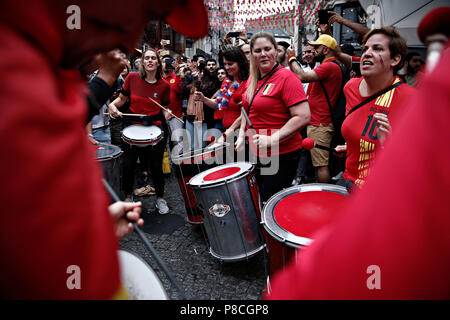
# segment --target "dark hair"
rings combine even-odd
[[[403,38],[395,27],[387,26],[383,27],[372,29],[365,34],[362,40],[363,46],[370,37],[376,34],[383,34],[390,38],[389,43],[390,57],[393,58],[397,55],[401,55],[401,60],[394,68],[393,72],[396,74],[403,67],[404,61],[407,51],[407,45],[405,39]]]
[[[342,44],[340,47],[342,52],[347,54],[351,56],[354,54],[355,50],[354,46],[350,44],[346,43],[347,44]]]
[[[206,60],[206,64],[209,62],[214,62],[217,66],[217,63],[215,59],[211,58],[210,58]]]
[[[199,54],[195,55],[194,55],[192,59],[193,63],[194,62],[198,61],[198,57],[199,59],[200,57],[206,60],[206,59],[203,55]]]
[[[228,48],[223,54],[223,58],[229,61],[233,62],[237,62],[239,67],[239,79],[243,81],[247,80],[249,76],[249,63],[245,55],[242,50],[238,47],[233,46],[233,47]]]
[[[150,51],[154,52],[157,58],[158,63],[159,63],[156,73],[156,79],[158,80],[162,78],[162,65],[161,60],[156,50],[152,48],[148,48],[142,53],[141,64],[141,68],[139,68],[139,74],[141,78],[141,79],[145,79],[146,75],[146,73],[144,65],[144,60],[146,52]]]
[[[408,52],[408,53],[405,57],[405,61],[409,62],[413,57],[417,56],[421,57],[421,55],[417,52]]]
[[[277,44],[283,46],[285,49],[286,52],[287,48],[289,48],[290,44],[285,41],[280,41],[278,42],[277,43]]]

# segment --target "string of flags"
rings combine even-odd
[[[280,28],[292,28],[296,25],[312,24],[316,23],[318,16],[317,12],[325,6],[326,1],[322,0],[205,0],[205,5],[208,10],[209,15],[210,29],[227,31],[240,29],[253,30]]]

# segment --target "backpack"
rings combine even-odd
[[[343,89],[345,85],[350,79],[350,74],[348,69],[340,62],[336,60],[329,61],[338,65],[341,71],[342,75],[342,82],[338,98],[334,107],[333,105],[332,107],[329,97],[325,88],[321,81],[319,82],[325,94],[330,110],[333,125],[335,130],[333,139],[331,147],[335,147],[337,145],[345,143],[345,139],[342,136],[341,130],[342,124],[345,119],[346,105],[346,100]]]
[[[346,100],[343,89],[345,85],[350,79],[350,71],[340,62],[336,60],[332,60],[330,61],[338,65],[341,71],[342,75],[342,82],[338,98],[334,107],[331,104],[329,97],[325,88],[323,84],[319,81],[320,84],[325,94],[330,110],[332,121],[334,128],[334,134],[331,142],[330,149],[329,163],[330,173],[332,177],[345,170],[345,158],[339,158],[335,156],[334,152],[334,148],[338,145],[345,144],[345,140],[342,135],[341,128],[344,121],[346,117],[345,113],[346,111]]]

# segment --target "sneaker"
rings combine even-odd
[[[167,203],[164,199],[160,198],[159,197],[156,201],[156,207],[159,211],[160,214],[167,214],[169,211],[169,207],[168,209]]]
[[[154,188],[149,185],[146,186],[141,188],[138,188],[134,190],[134,194],[137,196],[148,196],[155,195],[156,193]]]

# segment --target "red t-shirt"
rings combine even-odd
[[[448,192],[450,185],[450,172],[448,164],[450,148],[432,143],[438,137],[439,141],[448,142],[450,138],[448,123],[450,116],[450,50],[444,50],[441,60],[432,74],[421,80],[422,85],[406,102],[409,110],[402,115],[385,147],[380,153],[364,188],[355,193],[340,213],[340,218],[330,227],[314,237],[314,243],[299,252],[298,264],[292,263],[284,270],[271,279],[272,299],[446,299],[450,299],[450,199]],[[404,90],[405,84],[396,89]]]
[[[334,107],[340,94],[342,82],[342,72],[338,65],[329,59],[321,64],[321,65],[313,69],[326,89],[331,105]],[[332,122],[330,112],[330,108],[325,95],[324,91],[319,82],[311,82],[310,84],[309,103],[311,115],[310,125],[318,126],[321,124],[325,126]]]
[[[59,33],[64,32],[53,23],[51,10],[44,1],[31,1],[25,6],[16,1],[2,1],[0,16],[0,78],[9,80],[4,82],[0,88],[1,101],[7,101],[0,110],[0,143],[4,152],[0,158],[0,175],[2,183],[0,193],[0,255],[2,259],[0,266],[0,296],[10,299],[111,299],[119,287],[119,264],[116,252],[118,248],[113,222],[108,211],[109,198],[101,181],[101,164],[96,162],[94,147],[86,138],[86,118],[87,112],[86,95],[87,89],[77,70],[69,71],[56,68],[63,46]],[[80,275],[81,289],[70,289],[66,283],[73,284],[77,274]]]
[[[347,143],[347,153],[346,168],[344,174],[345,179],[353,181],[356,185],[361,186],[364,182],[371,169],[373,159],[380,143],[377,138],[377,130],[375,121],[373,119],[374,113],[383,113],[387,114],[390,123],[394,130],[399,117],[405,114],[404,108],[407,107],[402,101],[415,92],[415,89],[405,84],[402,84],[381,96],[352,113],[344,121],[342,127],[342,133]],[[346,109],[346,113],[363,101],[367,98],[360,96],[359,87],[363,78],[356,78],[350,80],[344,88],[347,104]],[[393,83],[400,81],[397,76]]]
[[[228,105],[222,109],[223,115],[223,124],[225,128],[229,128],[240,115],[241,113],[241,108],[242,104],[237,104],[233,98],[236,95],[242,95],[242,97],[245,93],[246,87],[246,82],[244,82],[240,84],[240,86],[236,90],[229,100]]]
[[[181,82],[181,78],[174,73],[173,72],[168,76],[163,78],[165,81],[169,83],[170,89],[170,104],[168,105],[168,109],[170,109],[175,116],[180,117],[182,116],[182,95]]]
[[[256,133],[270,136],[284,126],[291,117],[289,108],[302,102],[307,100],[301,81],[293,72],[284,68],[280,68],[274,73],[254,98],[248,115]],[[288,153],[300,149],[302,145],[302,138],[298,132],[288,139],[280,143],[278,153],[274,150],[267,150],[267,154],[258,152],[258,156],[267,156]],[[252,150],[257,154],[257,149],[253,142],[250,129],[248,133]],[[261,87],[267,78],[265,77],[258,81],[256,89]],[[245,93],[243,99],[244,106],[248,111],[248,101]],[[247,87],[250,81],[247,81]]]
[[[170,85],[162,79],[158,79],[153,85],[140,78],[139,73],[134,72],[129,74],[126,78],[122,88],[122,93],[125,95],[130,96],[130,110],[138,114],[145,114],[148,116],[152,116],[161,112],[161,108],[147,98],[149,97],[164,106],[168,106],[170,103]]]

